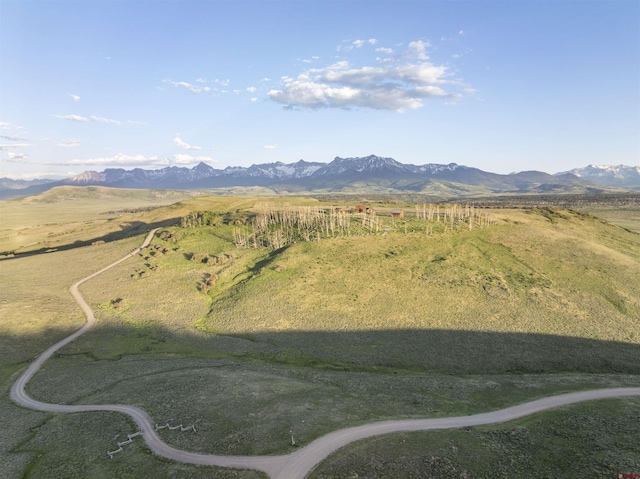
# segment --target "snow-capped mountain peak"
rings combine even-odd
[[[609,186],[625,186],[634,185],[640,183],[640,166],[612,165],[590,165],[585,167],[573,169],[569,171],[555,174],[556,176],[569,173],[585,180],[591,181]]]

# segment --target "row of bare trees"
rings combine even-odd
[[[277,249],[297,241],[314,241],[328,238],[362,234],[364,228],[372,232],[376,227],[375,214],[366,215],[362,218],[362,222],[352,221],[353,215],[332,208],[327,210],[312,206],[290,207],[292,206],[278,208],[267,204],[262,204],[260,213],[244,228],[234,228],[233,233],[234,243],[238,246],[249,248],[258,248],[265,247]]]
[[[425,221],[432,222],[442,222],[445,226],[445,230],[448,228],[452,229],[466,226],[470,230],[476,227],[485,227],[496,224],[496,219],[490,214],[484,210],[473,206],[453,204],[448,205],[428,204],[416,205],[416,217]]]
[[[383,231],[419,231],[424,228],[418,225],[422,220],[427,235],[433,234],[434,228],[438,231],[458,230],[462,228],[486,227],[495,224],[496,220],[484,210],[472,206],[424,204],[416,206],[416,216],[418,223],[412,218],[386,218],[378,216],[374,210],[354,214],[337,207],[325,208],[310,206],[280,206],[273,204],[263,203],[257,206],[259,213],[247,225],[234,228],[233,239],[236,246],[247,248],[267,248],[278,249],[298,241],[318,241],[322,239],[376,233]]]

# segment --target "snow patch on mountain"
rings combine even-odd
[[[614,165],[588,165],[587,167],[577,168],[563,173],[570,173],[582,178],[605,177],[623,179],[635,177],[640,177],[640,167],[636,166]]]

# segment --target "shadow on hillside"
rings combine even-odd
[[[171,331],[150,323],[129,327],[125,325],[111,326],[102,323],[57,354],[85,354],[96,359],[115,360],[130,354],[159,354],[174,357],[183,355],[203,358],[220,356],[285,365],[339,371],[367,371],[392,374],[417,373],[456,374],[482,374],[563,372],[614,373],[640,374],[640,345],[621,342],[539,334],[436,330],[395,330],[344,332],[280,332],[233,335],[180,332]],[[39,334],[14,335],[11,340],[19,352],[19,344],[50,346],[60,337],[60,332],[44,331]],[[19,361],[31,358],[40,351],[27,352],[26,347],[23,353],[11,359]],[[0,344],[8,339],[0,336]]]
[[[63,251],[91,245],[95,243],[108,242],[124,239],[141,235],[155,228],[163,228],[179,224],[180,218],[170,218],[165,220],[148,223],[140,221],[133,221],[121,224],[120,230],[86,240],[79,240],[72,243],[54,246],[56,247],[46,246],[38,249],[25,252],[19,252],[15,253],[11,251],[0,252],[0,261],[22,258],[57,251]]]

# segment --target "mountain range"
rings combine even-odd
[[[528,171],[503,175],[453,163],[416,165],[403,164],[391,158],[370,155],[366,157],[348,158],[337,157],[329,163],[299,161],[288,164],[280,162],[253,165],[249,167],[231,167],[216,169],[202,162],[192,168],[173,166],[155,170],[109,168],[101,172],[88,171],[64,180],[35,180],[29,181],[0,178],[0,198],[31,195],[62,185],[90,186],[95,185],[124,188],[205,189],[214,188],[257,187],[269,188],[274,194],[295,193],[310,191],[340,193],[371,192],[410,192],[439,195],[445,197],[491,194],[564,193],[601,192],[603,187],[611,188],[640,189],[640,167],[616,166],[589,166],[553,175],[537,171]]]

